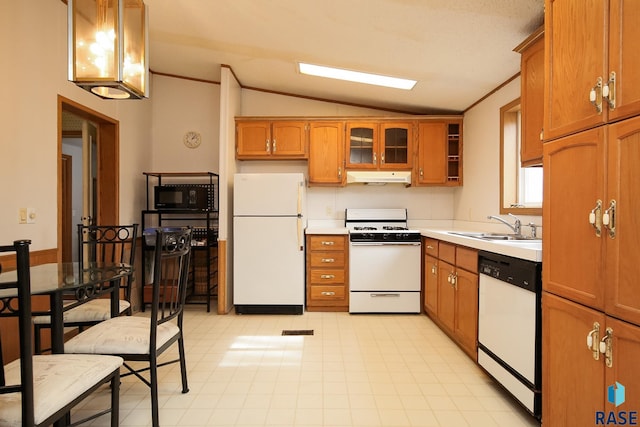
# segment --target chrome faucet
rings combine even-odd
[[[521,221],[514,215],[510,213],[508,215],[514,218],[515,218],[515,223],[512,225],[501,217],[490,215],[486,218],[490,219],[494,219],[499,221],[506,225],[517,235],[521,235]]]

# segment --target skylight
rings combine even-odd
[[[406,79],[355,71],[305,63],[298,63],[300,72],[304,74],[355,82],[407,90],[411,90],[418,81]]]

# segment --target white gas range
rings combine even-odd
[[[407,209],[347,209],[345,213],[345,225],[349,231],[349,281],[350,285],[349,306],[349,313],[420,313],[420,287],[421,238],[419,230],[407,229]]]

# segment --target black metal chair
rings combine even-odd
[[[113,356],[87,355],[32,355],[32,327],[29,252],[30,241],[22,240],[8,246],[0,246],[0,252],[16,252],[17,280],[0,283],[0,317],[17,317],[20,347],[20,358],[5,365],[2,359],[2,344],[0,341],[0,426],[46,426],[66,417],[72,408],[105,383],[111,383],[111,426],[118,426],[119,410],[119,389],[120,379],[119,372],[123,362],[122,358]]]
[[[123,263],[128,264],[134,269],[138,224],[126,225],[112,225],[102,226],[94,225],[86,226],[78,223],[78,261],[83,267],[92,262],[100,262]],[[63,317],[65,327],[78,327],[80,330],[111,318],[110,300],[103,298],[96,298],[64,312]],[[124,298],[119,300],[119,314],[131,314],[131,298],[134,275],[132,274],[123,280],[120,286]],[[35,316],[34,320],[35,340],[35,350],[37,354],[42,351],[41,338],[41,330],[50,328],[50,316]]]
[[[155,242],[155,253],[153,267],[153,296],[150,312],[129,316],[121,316],[101,322],[69,340],[65,345],[65,353],[106,354],[121,356],[125,361],[124,365],[129,371],[121,376],[135,375],[151,388],[152,426],[159,426],[158,383],[157,368],[172,363],[179,362],[181,370],[182,392],[188,393],[187,376],[182,326],[188,279],[191,244],[191,228],[185,228],[181,230],[170,231],[158,230]],[[179,359],[158,364],[159,356],[177,342],[178,346]],[[148,362],[148,366],[138,369],[127,363],[136,361]],[[148,379],[140,373],[149,371]]]

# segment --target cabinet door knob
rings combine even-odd
[[[587,338],[587,347],[592,351],[592,355],[595,360],[599,360],[599,356],[600,354],[598,346],[600,329],[600,325],[598,322],[594,322],[592,330],[588,333]]]
[[[602,203],[601,199],[596,201],[596,206],[590,211],[589,216],[589,222],[595,230],[596,236],[601,236],[602,214],[601,216],[602,208]]]
[[[616,232],[615,227],[616,207],[616,201],[611,199],[609,207],[605,211],[602,217],[602,222],[605,227],[609,230],[609,234],[610,238],[614,239]]]
[[[321,244],[326,246],[330,246],[334,245],[335,242],[333,241],[322,241]]]
[[[321,294],[324,296],[335,296],[335,292],[331,291],[323,291]]]
[[[323,263],[334,263],[335,261],[335,259],[333,258],[322,258],[321,261]]]
[[[324,274],[319,277],[322,279],[331,279],[335,278],[335,275],[331,274]]]
[[[589,95],[589,100],[594,106],[598,114],[602,113],[603,86],[602,77],[598,77],[595,85],[591,89]]]
[[[615,98],[616,92],[616,73],[611,71],[609,79],[607,83],[603,88],[603,95],[607,100],[610,110],[614,110],[616,106],[616,102]]]
[[[607,327],[605,331],[605,335],[602,339],[599,344],[599,349],[600,353],[604,354],[605,358],[605,363],[607,367],[611,368],[613,365],[613,331],[611,327]]]

